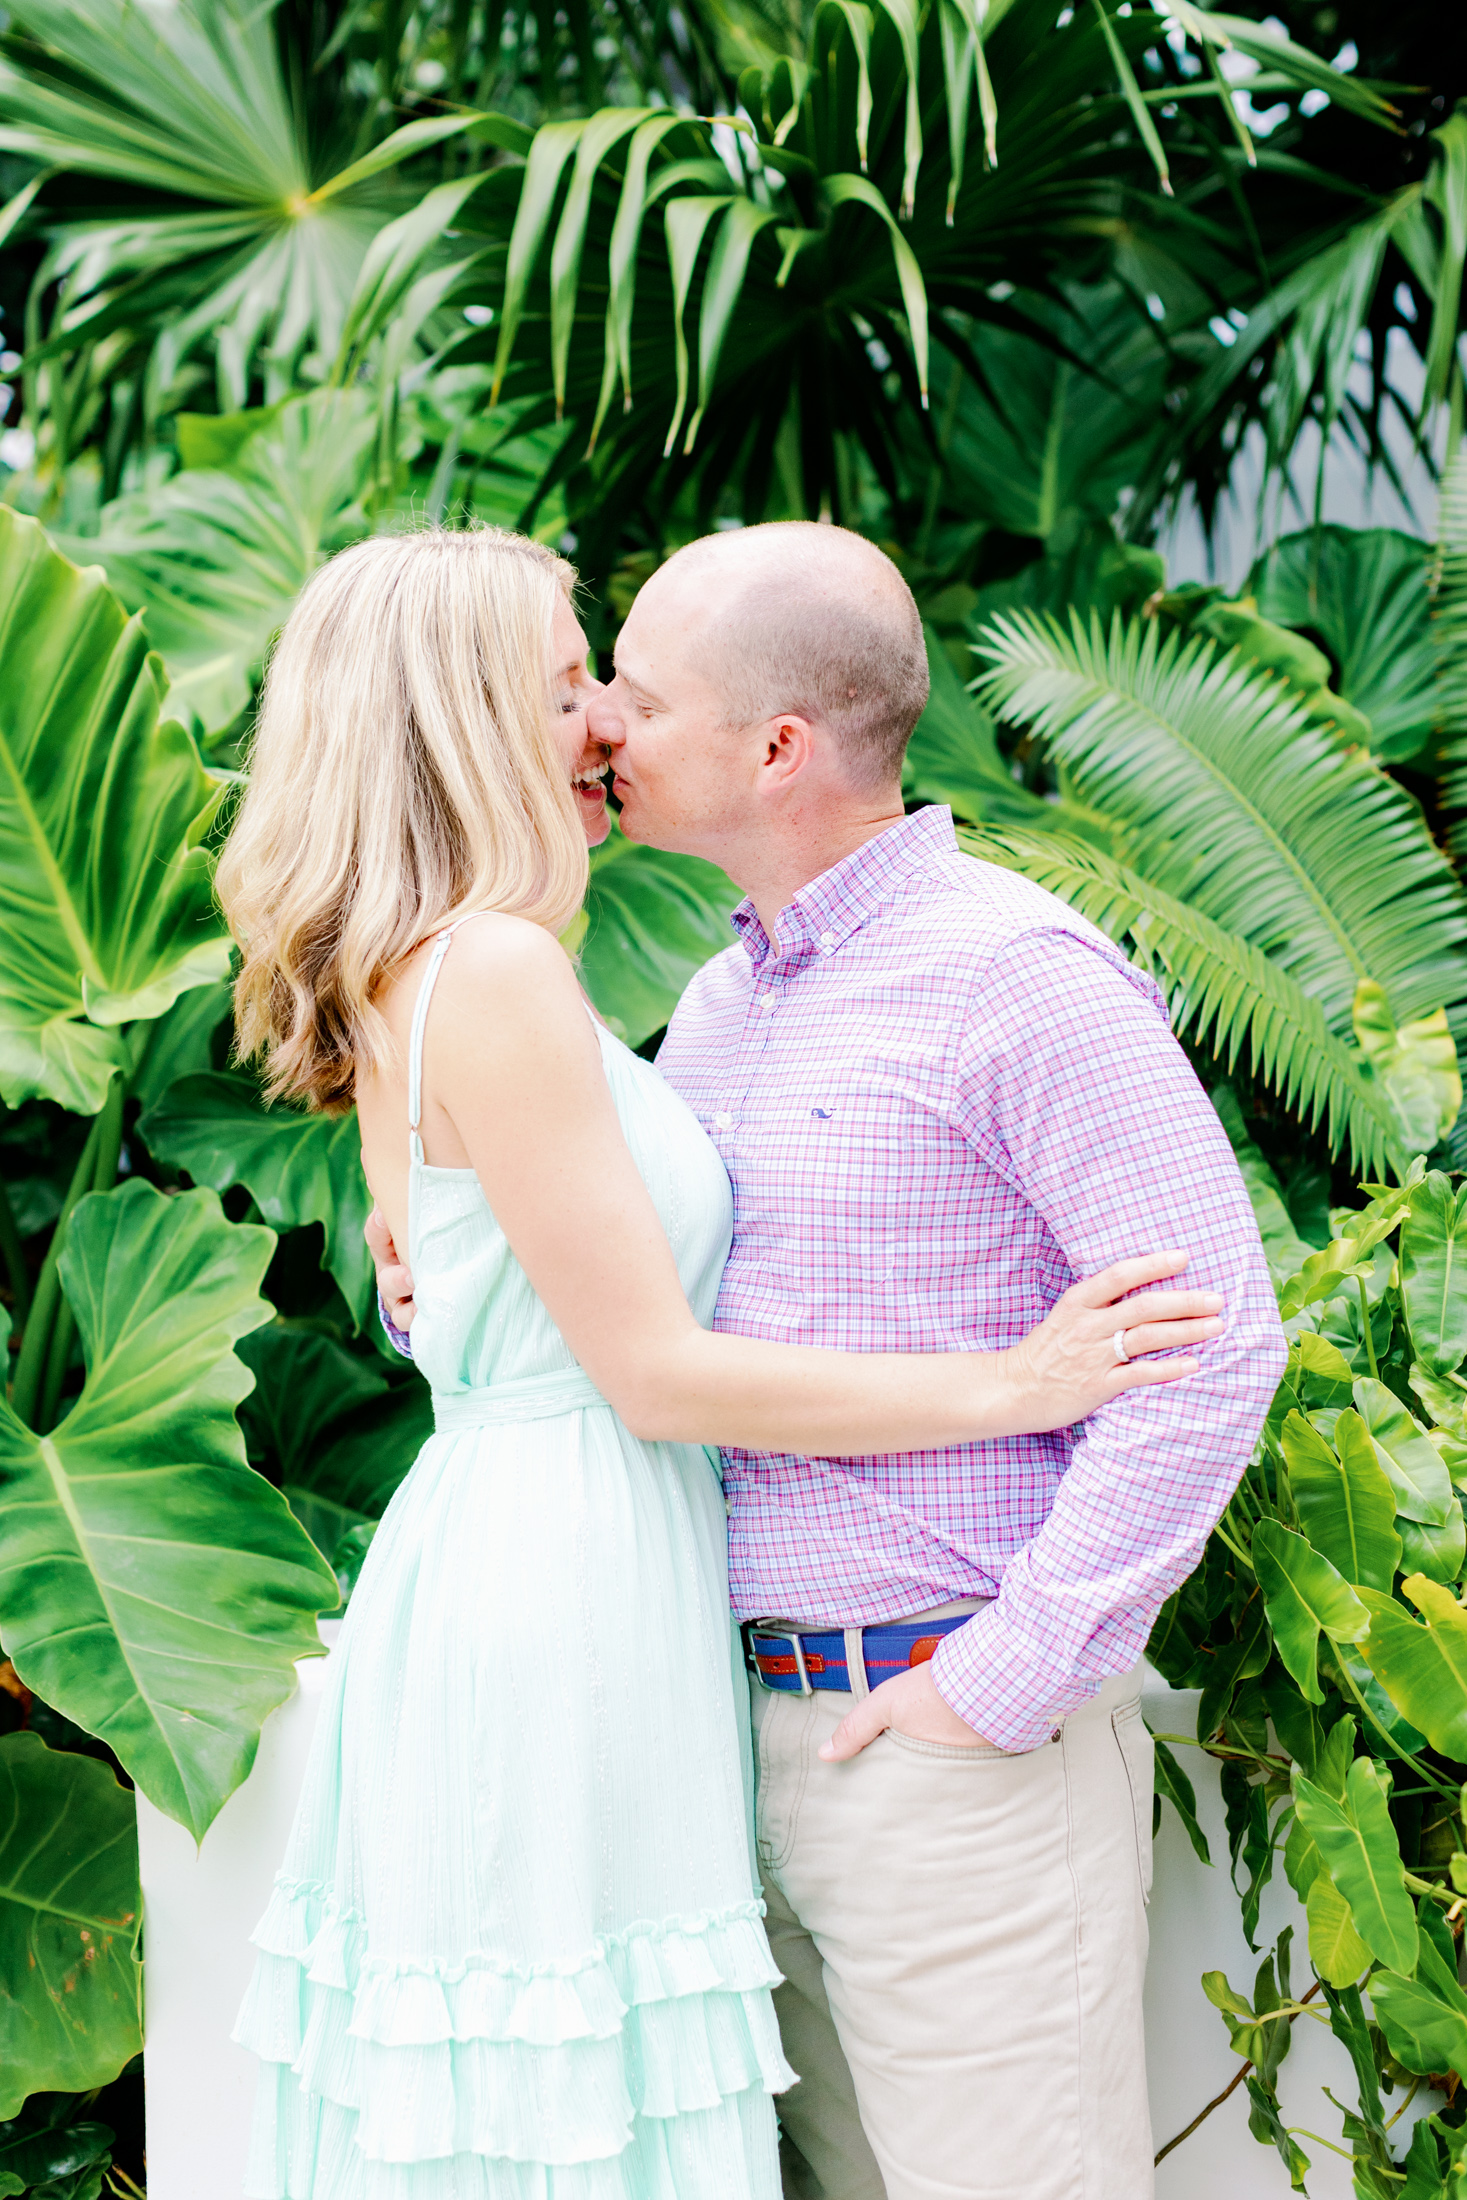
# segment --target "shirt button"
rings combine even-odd
[[[828,949],[833,947],[836,943],[836,936],[831,930],[820,933],[819,942],[822,948]]]
[[[771,1011],[778,1005],[776,996],[771,994],[765,997],[759,1004],[761,1010],[765,1012]]]
[[[713,1126],[721,1131],[728,1131],[734,1127],[734,1118],[732,1114],[724,1110],[714,1115],[713,1120]]]

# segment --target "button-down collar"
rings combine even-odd
[[[842,944],[911,879],[922,875],[935,857],[957,853],[951,810],[937,804],[912,813],[800,888],[776,921],[781,960],[803,952],[830,952]],[[766,963],[771,943],[750,899],[733,911],[731,921],[747,954],[756,968]]]

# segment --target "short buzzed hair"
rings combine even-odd
[[[699,636],[701,673],[722,697],[721,723],[728,731],[753,725],[786,711],[828,728],[843,752],[852,780],[861,787],[883,786],[900,777],[903,754],[929,695],[929,671],[920,615],[909,587],[892,561],[868,539],[825,523],[780,522],[718,533],[689,545],[669,561],[685,584],[707,586],[710,598]]]

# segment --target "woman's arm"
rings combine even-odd
[[[507,916],[465,927],[444,964],[427,1022],[424,1086],[456,1131],[506,1239],[579,1362],[631,1431],[643,1438],[846,1456],[908,1450],[1067,1425],[1128,1388],[1177,1378],[1196,1367],[1189,1359],[1123,1365],[1110,1340],[1123,1322],[1132,1354],[1197,1342],[1220,1327],[1204,1294],[1154,1293],[1104,1311],[1123,1292],[1181,1269],[1186,1255],[1163,1252],[1076,1285],[1045,1323],[1011,1351],[936,1354],[842,1353],[709,1333],[692,1316],[660,1221],[620,1131],[594,1031],[568,958],[547,932]]]

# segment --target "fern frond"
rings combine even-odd
[[[1441,741],[1444,807],[1451,820],[1449,846],[1459,860],[1467,856],[1467,715],[1467,448],[1462,448],[1446,469],[1441,483],[1436,550],[1432,574],[1432,631],[1437,663],[1437,725]]]
[[[1319,1001],[1259,949],[1095,847],[1057,834],[1036,835],[993,829],[958,833],[966,853],[1019,872],[1056,895],[1105,932],[1156,979],[1167,999],[1175,1031],[1207,1044],[1229,1072],[1241,1059],[1307,1127],[1323,1124],[1333,1155],[1347,1149],[1352,1167],[1367,1174],[1388,1164],[1399,1174],[1405,1165],[1401,1131],[1385,1089],[1366,1074],[1355,1055],[1327,1026]]]
[[[1320,1004],[1328,1027],[1348,1034],[1356,988],[1367,977],[1384,986],[1397,1024],[1467,1002],[1467,898],[1412,797],[1360,752],[1344,752],[1276,677],[1203,637],[1167,633],[1146,617],[1085,627],[1073,613],[1068,634],[1051,618],[1015,612],[994,619],[976,645],[992,667],[976,690],[1002,717],[1029,725],[1049,745],[1078,797],[1126,827],[1132,870],[1269,956]]]

